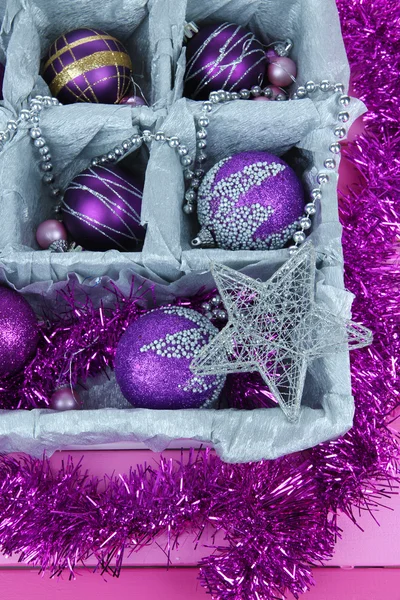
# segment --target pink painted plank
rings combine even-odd
[[[191,600],[211,598],[199,585],[197,569],[136,569],[124,569],[119,579],[103,578],[99,575],[82,570],[76,580],[41,578],[35,570],[18,571],[5,569],[0,571],[0,596],[8,600],[21,600],[27,598],[31,600],[71,600],[90,600],[95,597],[101,600],[131,600],[135,599],[146,600]],[[302,597],[306,600],[400,600],[400,569],[362,569],[346,570],[331,568],[333,569],[315,569],[314,574],[316,586]],[[287,600],[293,600],[293,596],[288,596]]]

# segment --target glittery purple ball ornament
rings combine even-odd
[[[281,158],[265,152],[257,151],[240,153],[221,160],[208,171],[199,188],[197,202],[198,217],[201,227],[198,237],[191,241],[193,246],[202,246],[202,240],[208,240],[218,247],[231,250],[261,250],[282,248],[289,240],[296,230],[304,208],[304,194],[301,182],[293,170]]]
[[[42,74],[52,93],[63,104],[79,102],[105,103],[109,104],[118,103],[129,91],[131,87],[132,67],[131,60],[126,50],[119,40],[105,32],[88,28],[81,28],[69,32],[57,38],[51,46],[44,60]]]
[[[122,337],[117,347],[115,362],[116,379],[125,398],[135,407],[154,409],[171,409],[211,407],[217,399],[225,381],[225,376],[195,376],[190,369],[191,359],[219,332],[208,319],[196,311],[182,307],[165,307],[147,313],[131,324]]]
[[[143,187],[142,182],[137,178],[116,166],[95,166],[87,169],[78,175],[70,184],[65,193],[62,205],[62,216],[64,224],[74,241],[87,250],[96,250],[103,251],[111,249],[117,249],[123,251],[130,251],[137,250],[140,243],[144,238],[145,231],[140,222],[140,218]]]
[[[0,65],[0,101],[3,100],[3,84],[5,69],[4,65],[1,62]]]
[[[206,99],[212,91],[223,90],[233,92],[238,92],[244,88],[249,89],[253,86],[261,84],[264,78],[267,64],[265,50],[252,32],[240,26],[228,23],[217,25],[211,25],[203,27],[188,41],[186,49],[187,66],[185,76],[185,95],[194,99]]]
[[[17,292],[0,285],[0,378],[8,377],[20,372],[34,353],[38,343],[39,335],[37,319],[32,309],[26,300]]]

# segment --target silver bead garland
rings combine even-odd
[[[139,148],[144,143],[149,144],[153,142],[166,143],[177,152],[183,171],[184,177],[189,183],[185,195],[184,213],[189,215],[195,212],[197,192],[205,172],[203,166],[207,159],[207,129],[210,123],[210,117],[217,105],[237,100],[243,100],[262,95],[272,98],[272,90],[268,87],[253,86],[250,90],[244,89],[239,92],[227,92],[223,90],[211,92],[208,100],[202,102],[200,115],[195,118],[196,130],[196,157],[190,156],[188,149],[180,140],[178,136],[168,136],[162,131],[153,132],[144,129],[141,133],[136,133],[123,141],[107,153],[92,159],[91,166],[102,165],[119,161],[128,153]],[[340,155],[340,144],[335,140],[344,138],[347,132],[343,124],[349,122],[350,116],[346,109],[352,100],[345,92],[343,83],[331,83],[327,80],[322,80],[319,84],[312,81],[306,82],[304,86],[299,86],[290,98],[284,94],[277,96],[276,101],[301,99],[320,91],[337,95],[340,110],[337,115],[338,124],[333,130],[334,138],[329,147],[330,154],[323,162],[324,170],[319,170],[315,181],[319,185],[310,191],[310,201],[305,205],[304,212],[298,223],[298,229],[293,236],[293,244],[289,248],[290,253],[296,252],[306,238],[306,231],[311,228],[311,218],[317,211],[316,203],[322,199],[322,186],[329,182],[329,172],[338,168],[334,156]],[[29,109],[23,109],[16,120],[9,120],[4,131],[0,133],[0,153],[6,143],[10,141],[23,125],[28,128],[30,137],[40,156],[39,168],[43,171],[42,181],[49,186],[51,196],[58,200],[62,200],[62,192],[55,184],[51,154],[40,126],[40,114],[43,109],[60,105],[58,99],[47,96],[37,96],[29,101]],[[52,246],[51,250],[57,252],[76,250],[76,245],[57,244]],[[194,247],[201,247],[201,241],[196,238],[191,242]],[[54,209],[57,215],[60,211],[60,204]],[[206,240],[206,246],[212,245],[211,240]]]
[[[350,118],[349,113],[341,109],[348,106],[351,100],[349,96],[344,93],[344,85],[340,83],[331,83],[327,80],[322,80],[319,84],[312,81],[307,81],[304,86],[298,86],[297,91],[287,100],[294,100],[301,99],[320,91],[337,95],[340,109],[336,118],[339,123],[346,123]],[[216,105],[234,100],[245,99],[263,94],[269,97],[267,88],[262,89],[255,85],[251,90],[244,89],[237,93],[226,92],[222,90],[211,92],[208,100],[203,102],[200,116],[196,121],[197,132],[203,131],[202,119],[206,116],[208,125],[210,114]],[[293,236],[293,244],[288,248],[291,254],[297,251],[299,247],[306,239],[306,231],[311,229],[311,218],[317,211],[316,203],[322,199],[322,187],[316,187],[310,192],[310,202],[305,205],[303,216],[299,220],[298,229]],[[190,183],[185,195],[186,202],[183,209],[186,214],[192,214],[195,210],[197,192],[204,170],[199,176],[195,178],[195,185],[193,185],[193,179],[189,176]],[[340,144],[334,139],[329,146],[330,155],[324,161],[323,166],[327,171],[335,170],[337,166],[336,161],[332,155],[339,155],[341,150]],[[329,174],[323,170],[319,170],[315,180],[319,186],[323,186],[329,182]],[[333,131],[335,138],[343,139],[347,133],[346,128],[340,125],[335,127]],[[208,247],[212,246],[212,241],[194,238],[191,246],[198,247],[204,245]],[[200,168],[207,158],[203,145],[200,150],[201,160],[197,157]],[[202,141],[206,141],[206,131],[202,136]],[[281,100],[287,99],[284,95]]]

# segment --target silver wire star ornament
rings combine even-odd
[[[220,375],[233,373],[258,371],[289,420],[295,422],[299,417],[302,394],[308,365],[313,359],[366,346],[372,342],[372,333],[363,326],[331,313],[321,305],[315,303],[316,254],[312,242],[306,242],[265,284],[221,264],[213,264],[211,270],[228,314],[228,322],[224,329],[207,345],[203,347],[191,363],[191,370],[198,375]]]

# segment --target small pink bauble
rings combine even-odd
[[[62,222],[54,219],[50,219],[45,221],[40,224],[36,232],[36,240],[40,247],[44,249],[48,249],[51,244],[56,241],[62,240],[67,241],[68,237],[67,232]]]
[[[273,98],[268,98],[265,96],[258,96],[253,98],[254,101],[269,101]]]
[[[120,102],[120,104],[127,104],[133,106],[141,106],[146,105],[146,103],[144,99],[139,96],[134,95],[136,96],[125,96]]]
[[[297,69],[296,64],[293,60],[288,57],[277,56],[268,66],[267,74],[270,82],[274,85],[280,87],[284,87],[288,86],[293,82],[296,77],[297,73]]]
[[[63,387],[56,390],[53,394],[50,400],[50,408],[56,410],[62,411],[69,410],[78,410],[82,408],[82,403],[80,398],[76,391],[71,389],[70,387]]]

